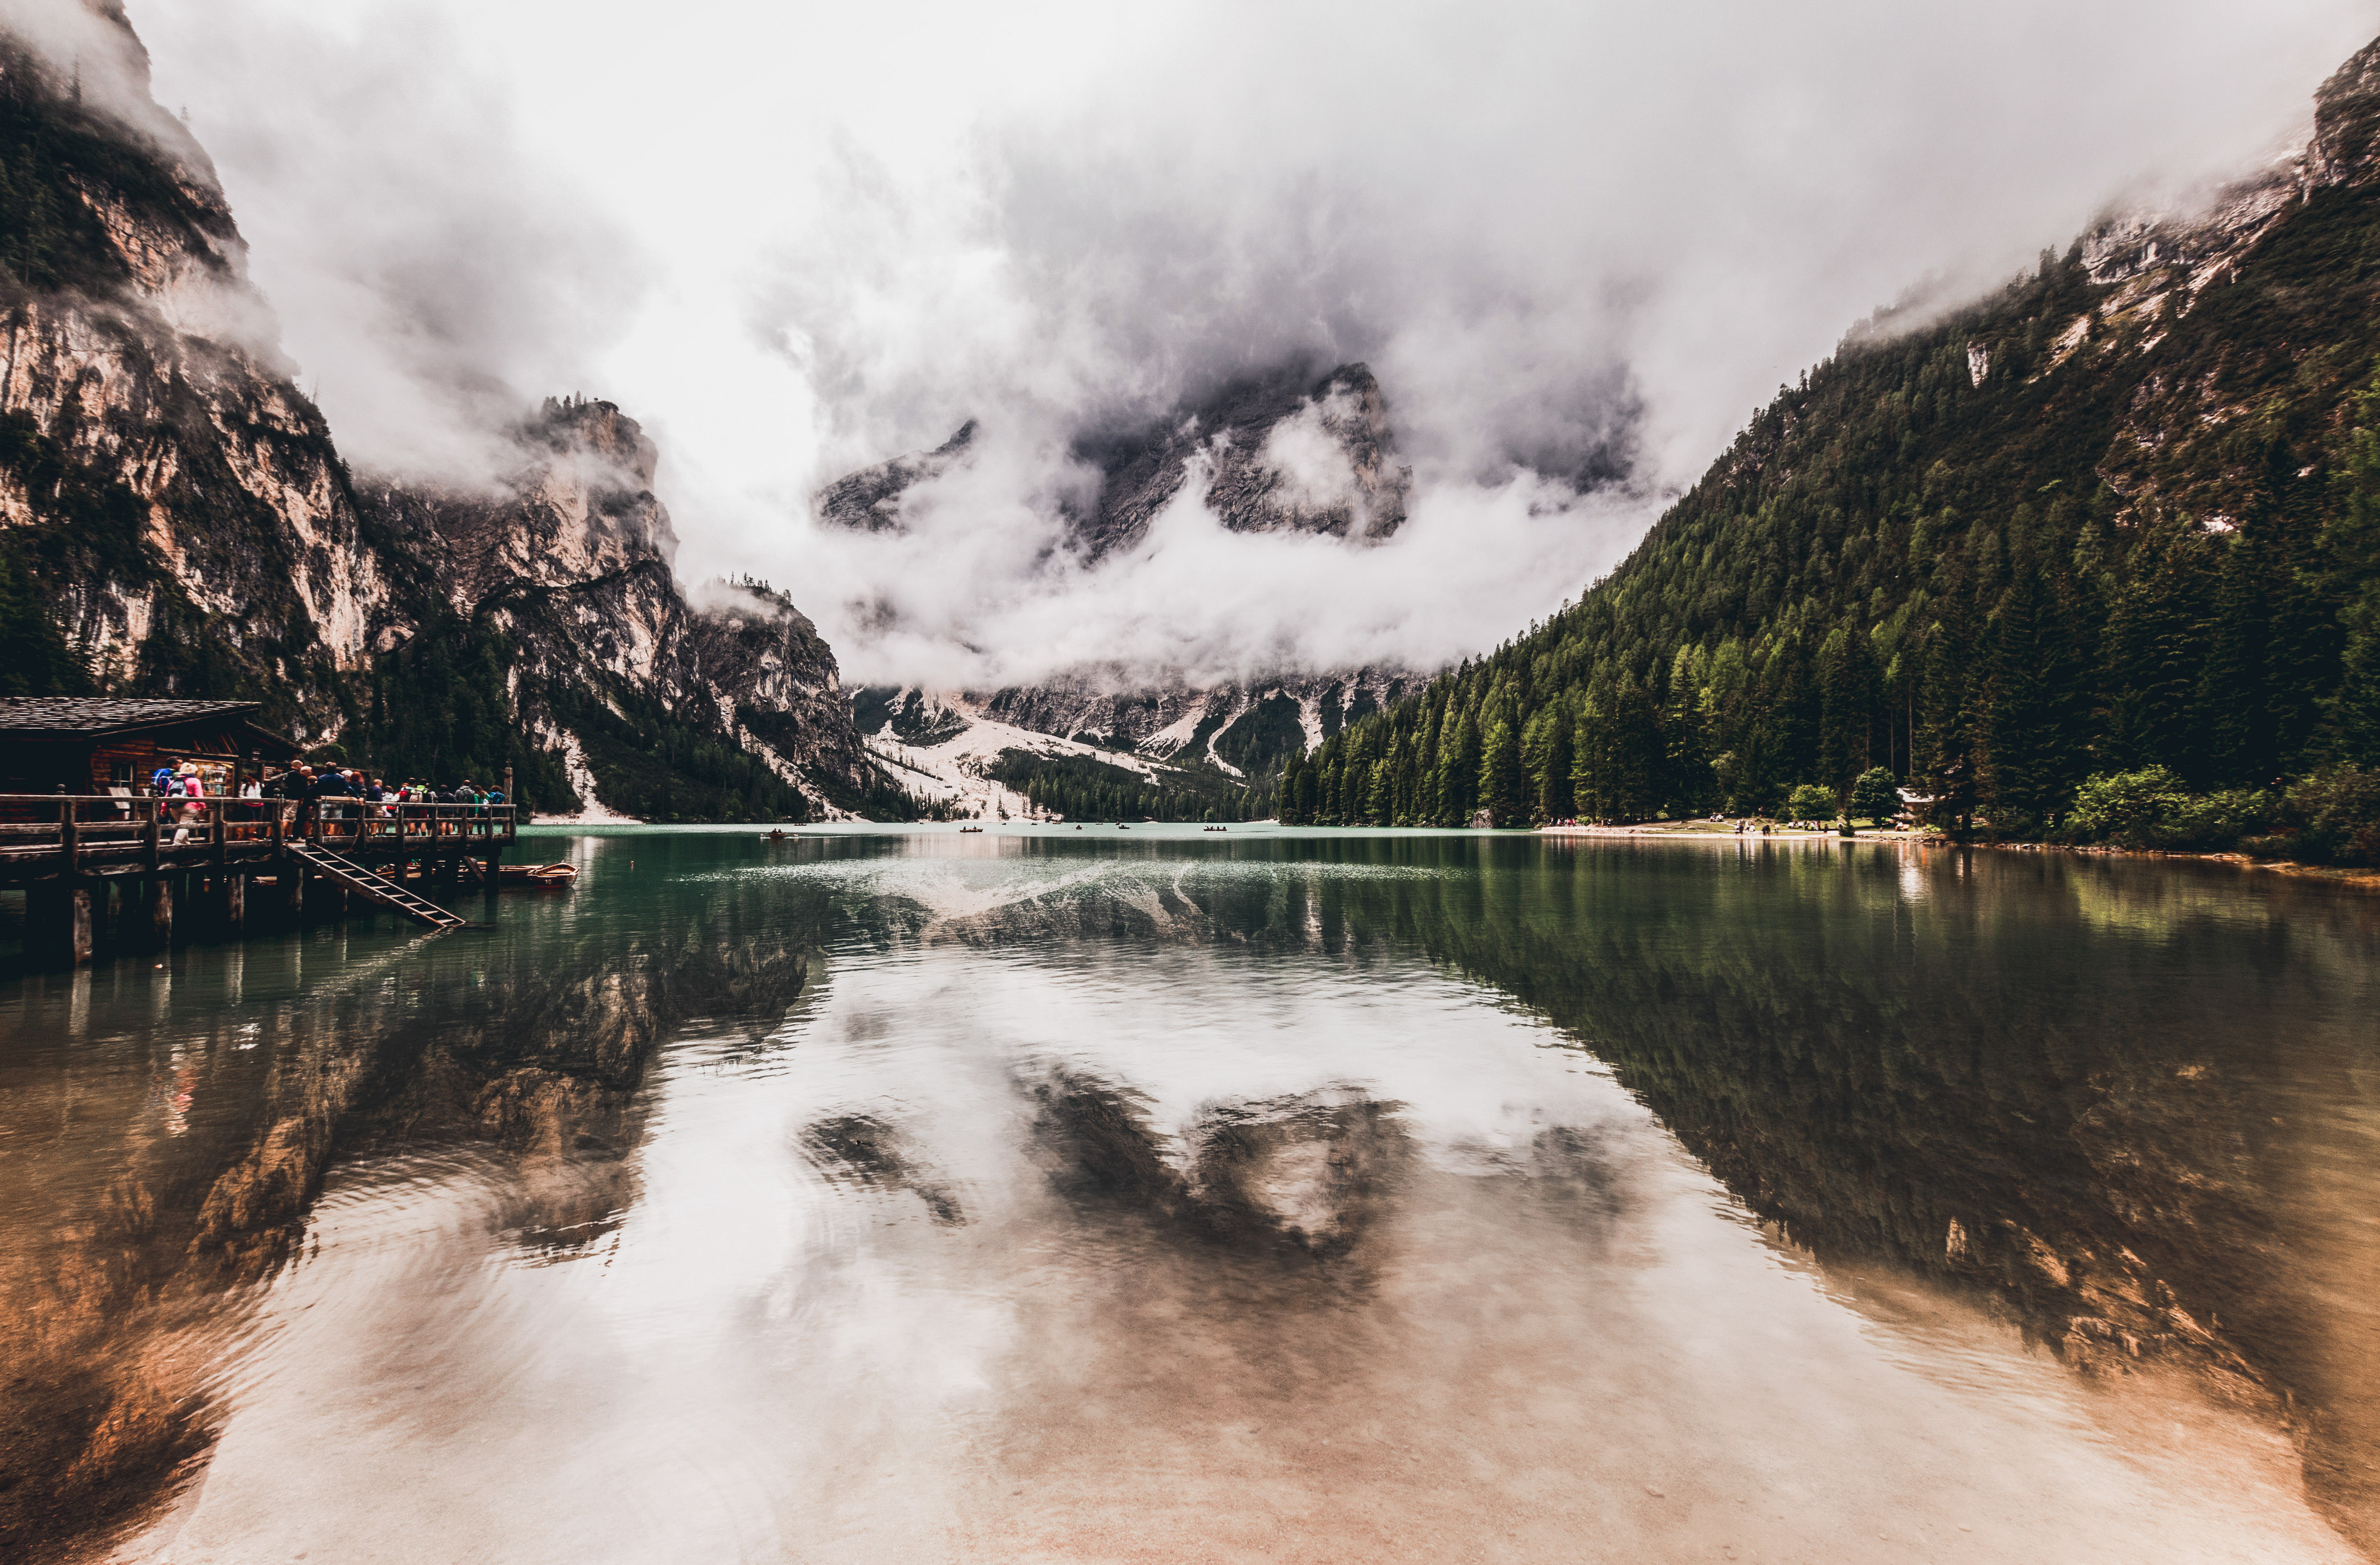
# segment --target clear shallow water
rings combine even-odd
[[[1559,843],[1472,836],[1195,831],[805,837],[658,832],[554,840],[585,871],[571,895],[505,898],[494,931],[428,940],[367,924],[0,987],[0,1300],[10,1365],[1,1515],[27,1553],[177,1560],[1256,1559],[2350,1559],[2374,1547],[2380,1377],[2380,1056],[2372,900],[2199,866],[1815,848]]]

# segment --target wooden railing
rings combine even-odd
[[[430,855],[482,852],[514,840],[516,816],[511,805],[401,803],[333,797],[303,802],[215,795],[180,796],[0,795],[0,864],[61,858],[68,871],[85,862],[120,865],[128,861],[187,866],[269,855],[286,841],[305,841],[382,858],[419,851]]]

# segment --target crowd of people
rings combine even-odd
[[[296,821],[299,826],[315,819],[336,824],[372,817],[395,819],[397,806],[424,804],[480,807],[502,806],[508,802],[504,791],[480,787],[466,777],[449,787],[438,787],[419,777],[394,784],[356,769],[300,762],[272,777],[243,780],[231,796],[239,801],[254,801],[255,811],[261,814],[265,800],[298,803]],[[206,819],[209,804],[223,798],[224,777],[209,779],[195,763],[160,766],[151,777],[151,792],[159,798],[184,801],[176,812],[176,843],[181,842],[194,826]],[[244,819],[235,811],[228,819]]]
[[[353,768],[318,767],[302,762],[268,779],[249,779],[239,785],[236,796],[242,799],[295,801],[353,800],[378,805],[416,804],[500,806],[509,802],[502,790],[482,788],[467,777],[444,789],[417,778],[395,785]],[[157,768],[151,780],[151,792],[157,797],[199,799],[221,796],[193,762]]]
[[[353,768],[316,767],[301,762],[262,783],[260,797],[316,802],[354,800],[375,805],[419,804],[500,806],[509,801],[501,790],[482,788],[468,778],[443,789],[417,777],[395,785]]]

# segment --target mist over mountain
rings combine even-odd
[[[748,572],[791,587],[856,679],[981,688],[1047,677],[1097,655],[1171,678],[1459,659],[1548,613],[1611,564],[1751,409],[1830,349],[1845,323],[1928,279],[1946,300],[1973,297],[2123,198],[2186,193],[2263,160],[2296,131],[2310,86],[2362,40],[2362,9],[2342,0],[2067,7],[2035,2],[1940,16],[1880,6],[1305,8],[1050,6],[997,18],[953,5],[899,13],[690,4],[660,26],[644,9],[597,2],[557,28],[542,11],[434,1],[322,8],[285,0],[145,0],[134,14],[158,55],[162,101],[188,110],[224,173],[294,357],[355,460],[376,468],[472,476],[493,406],[587,389],[633,409],[668,455],[660,478],[692,578]],[[1360,552],[1276,531],[1153,527],[1157,555],[1074,552],[1087,433],[1138,428],[1253,378],[1367,365],[1413,479],[1394,536]],[[972,419],[977,457],[894,528],[856,533],[823,521],[810,498],[849,473],[940,445]]]

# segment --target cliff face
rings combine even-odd
[[[606,401],[552,401],[516,432],[522,467],[487,492],[441,491],[370,480],[359,488],[363,508],[412,559],[437,562],[425,577],[438,616],[506,649],[506,688],[522,726],[559,755],[579,804],[640,814],[786,813],[766,777],[825,812],[874,780],[841,698],[835,661],[811,624],[781,597],[751,588],[720,589],[718,607],[692,608],[672,572],[676,541],[667,513],[652,493],[658,454],[635,421]],[[632,757],[654,718],[674,731],[704,731],[742,754],[746,775],[689,779],[673,803],[667,782]]]
[[[245,281],[245,251],[203,153],[162,113],[138,126],[102,107],[16,40],[0,37],[0,136],[8,147],[0,296],[7,309],[8,348],[0,379],[0,526],[104,687],[196,695],[227,687],[268,697],[274,720],[314,734],[335,732],[342,719],[342,678],[366,659],[388,584],[362,528],[320,413],[290,385],[271,347],[270,316]],[[95,8],[93,18],[120,47],[118,90],[146,91],[146,57],[113,6]]]
[[[744,592],[716,613],[694,610],[671,570],[676,541],[652,488],[658,454],[635,423],[607,403],[551,403],[515,431],[519,468],[476,493],[429,491],[350,477],[320,411],[297,390],[276,347],[271,310],[246,281],[244,247],[203,152],[147,98],[147,58],[113,0],[87,0],[98,60],[65,74],[21,40],[0,33],[0,290],[9,334],[0,382],[0,643],[57,645],[56,670],[17,679],[27,695],[82,679],[109,693],[261,698],[273,723],[391,771],[490,778],[512,765],[532,805],[678,817],[828,813],[878,787],[838,696],[833,661],[809,624],[782,600]],[[110,89],[84,99],[85,70]]]
[[[933,451],[908,454],[853,473],[821,490],[815,499],[821,518],[850,528],[873,531],[892,530],[900,528],[899,504],[902,496],[915,484],[936,478],[965,458],[978,428],[972,419]]]

